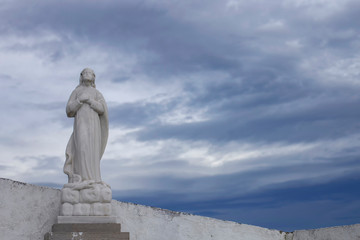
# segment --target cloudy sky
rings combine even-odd
[[[66,117],[65,106],[71,92],[77,86],[80,72],[85,67],[95,69],[97,89],[102,92],[109,106],[110,122],[109,142],[102,161],[102,179],[112,186],[115,199],[287,231],[359,223],[360,219],[360,16],[360,2],[356,0],[194,0],[56,1],[0,0],[0,88],[1,120],[0,143],[0,177],[31,183],[60,187],[68,180],[62,171],[65,147],[72,131],[73,120]]]

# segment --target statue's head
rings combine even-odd
[[[95,88],[95,78],[96,76],[93,70],[89,68],[84,68],[80,74],[80,85],[82,85],[91,86]]]

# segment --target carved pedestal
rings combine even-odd
[[[106,184],[102,182],[98,183],[94,181],[84,181],[79,183],[73,183],[65,184],[61,191],[62,199],[62,204],[61,208],[60,215],[65,216],[111,216],[111,203],[112,195],[111,188]]]
[[[129,240],[129,232],[121,232],[121,225],[117,223],[64,223],[62,224],[54,224],[52,227],[52,232],[47,233],[44,238],[44,240]]]

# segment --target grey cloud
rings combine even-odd
[[[120,76],[122,77],[117,77],[112,79],[112,82],[119,83],[128,81],[132,78],[128,76]]]
[[[58,157],[41,157],[38,162],[38,166],[34,169],[40,169],[38,170],[45,169],[62,169],[62,167],[64,159],[62,159]]]
[[[36,113],[39,117],[45,121],[58,122],[65,128],[71,127],[72,125],[73,120],[66,117],[65,109],[66,105],[66,101],[62,102],[58,102],[38,103],[30,103],[20,104],[15,107],[20,111],[23,109],[36,109],[37,113]]]
[[[16,31],[22,34],[31,34],[42,29],[56,32],[62,37],[60,46],[52,46],[53,51],[50,58],[56,60],[67,51],[65,47],[69,42],[68,34],[74,36],[77,41],[91,42],[104,47],[111,46],[112,51],[132,51],[141,55],[147,51],[151,55],[144,57],[139,68],[144,70],[150,75],[154,74],[160,76],[168,72],[172,74],[207,69],[221,69],[238,68],[239,64],[235,57],[229,55],[233,49],[225,42],[221,43],[213,36],[208,36],[205,32],[167,14],[165,10],[160,10],[138,1],[134,2],[124,2],[118,3],[110,2],[99,5],[94,2],[89,1],[85,3],[77,2],[47,3],[43,2],[35,8],[30,6],[22,6],[33,10],[25,13],[13,6],[11,10],[4,14],[4,18],[14,23],[7,26],[9,31]],[[21,19],[15,18],[19,14],[24,14]],[[216,50],[217,46],[226,52]],[[25,5],[29,5],[26,1],[21,3]]]
[[[5,137],[1,137],[0,140],[1,145],[6,146],[21,146],[27,142],[22,139],[17,138],[13,136],[7,136]]]
[[[57,169],[57,170],[62,168],[63,160],[62,158],[51,156],[25,156],[21,157],[18,157],[17,159],[25,163],[31,160],[36,160],[37,163],[33,170],[40,170],[47,169],[45,170],[53,169]]]
[[[63,102],[51,102],[44,104],[46,103],[31,103],[27,104],[27,107],[39,109],[47,111],[58,111],[62,110],[64,113],[65,111],[66,102],[64,101],[65,102],[61,101]]]
[[[239,31],[236,35],[229,35],[226,31],[199,24],[192,24],[168,13],[166,9],[152,6],[141,1],[134,1],[116,2],[108,1],[100,5],[94,1],[78,2],[65,1],[61,3],[51,2],[52,3],[42,2],[35,7],[25,6],[33,11],[24,13],[14,4],[9,12],[4,13],[4,18],[14,23],[10,26],[13,31],[29,34],[41,29],[57,32],[61,37],[61,41],[48,47],[51,51],[49,58],[55,61],[65,54],[76,54],[73,49],[65,46],[71,46],[71,41],[87,42],[107,49],[113,53],[118,51],[132,53],[139,56],[139,61],[134,72],[146,72],[155,82],[174,74],[180,75],[210,70],[219,70],[230,73],[234,76],[251,77],[248,81],[250,88],[254,82],[262,81],[260,73],[262,68],[272,69],[274,77],[282,75],[289,79],[295,77],[294,69],[301,59],[314,54],[314,47],[320,47],[322,40],[318,38],[317,33],[306,27],[310,24],[320,31],[327,31],[327,22],[316,22],[301,15],[297,9],[265,4],[265,8],[276,12],[280,19],[287,19],[286,23],[290,24],[288,31],[278,32],[275,36],[253,31],[249,32],[245,29],[233,29]],[[290,52],[268,53],[261,49],[271,48],[275,45],[284,45],[284,39],[298,38],[308,43],[302,51]],[[250,7],[244,18],[250,23],[257,22],[257,14],[250,14],[255,10]],[[257,66],[252,76],[245,70],[249,66]],[[24,14],[23,18],[18,19],[14,13]],[[243,17],[235,17],[233,21],[243,21]],[[263,81],[263,89],[272,81]],[[20,4],[28,5],[25,1]],[[267,74],[272,74],[268,69]],[[346,12],[341,15],[346,16]],[[207,81],[202,79],[198,81]]]
[[[236,109],[224,119],[215,119],[204,122],[189,123],[178,125],[152,125],[145,129],[136,133],[139,140],[146,141],[154,139],[175,139],[190,140],[225,141],[234,140],[259,141],[285,141],[289,142],[306,141],[313,141],[321,139],[333,139],[338,137],[342,137],[357,131],[358,127],[358,115],[356,111],[358,105],[357,103],[350,106],[345,103],[334,106],[323,106],[309,110],[311,111],[288,114],[276,113],[271,116],[266,116],[260,119],[253,119],[247,120],[246,117],[236,113]]]
[[[1,170],[5,171],[11,169],[9,167],[4,165],[0,165],[0,170]]]
[[[145,102],[126,103],[112,107],[108,110],[111,112],[110,117],[110,123],[116,126],[129,127],[133,127],[150,124],[150,123],[158,121],[157,117],[162,113],[166,112],[168,110],[168,106],[165,104],[160,104],[147,102],[143,101]]]
[[[187,166],[187,163],[178,160],[173,162],[169,161],[165,164],[161,163],[145,164],[144,168],[148,170],[148,174],[140,176],[127,176],[126,181],[137,184],[144,187],[137,193],[149,191],[148,195],[158,191],[162,191],[168,195],[187,194],[186,201],[199,201],[205,199],[216,199],[220,196],[225,196],[234,203],[239,202],[251,204],[252,198],[267,192],[281,191],[281,189],[302,188],[302,191],[306,191],[306,187],[324,184],[325,185],[329,182],[336,182],[338,178],[347,178],[350,176],[355,176],[360,169],[358,150],[356,154],[344,154],[339,157],[323,158],[325,157],[315,157],[307,162],[301,161],[294,161],[292,160],[300,157],[298,155],[273,158],[267,157],[266,162],[272,162],[272,165],[254,168],[252,170],[242,171],[241,169],[248,164],[256,165],[257,161],[264,162],[264,158],[238,162],[228,162],[218,168],[236,170],[236,172],[224,174],[210,174],[207,176],[187,176],[186,169],[190,167],[194,168],[196,166]],[[313,196],[306,196],[306,200],[325,200],[329,198],[327,195],[322,196],[314,193]],[[292,202],[301,202],[303,198],[297,198],[298,194],[294,191],[293,196],[289,196],[283,197]],[[130,167],[125,167],[120,170],[128,173],[135,170]],[[307,176],[294,180],[288,180],[290,175],[295,176]],[[332,171],[339,168],[339,173],[334,175]],[[282,201],[279,199],[272,204],[281,204]],[[326,176],[316,177],[317,173],[321,173]],[[274,178],[277,182],[281,179],[280,183],[273,183]],[[202,167],[205,172],[207,167]],[[129,194],[136,194],[136,192]]]

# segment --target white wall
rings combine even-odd
[[[224,240],[228,239],[235,240],[285,240],[285,233],[280,233],[280,231],[274,230],[227,221],[224,221],[211,218],[182,213],[139,205],[114,201],[113,208],[119,218],[122,225],[122,231],[130,232],[130,239],[133,240],[167,239],[186,240]]]
[[[60,190],[59,190],[27,184],[5,179],[0,179],[0,240],[34,240],[43,239],[44,234],[51,229],[52,224],[54,224],[59,211],[60,201]]]
[[[288,234],[279,231],[243,224],[177,212],[128,203],[112,201],[112,206],[113,214],[117,216],[124,232],[130,232],[130,240],[167,240],[171,239],[176,240],[245,240],[352,240],[360,238],[360,224],[340,227],[311,230],[296,231]],[[45,233],[51,230],[51,226],[56,222],[60,207],[60,190],[32,185],[18,182],[6,179],[0,179],[0,240],[42,240]]]
[[[360,224],[354,224],[356,225],[341,226],[326,228],[310,230],[306,230],[296,231],[294,232],[294,236],[292,240],[353,240],[360,239]]]

